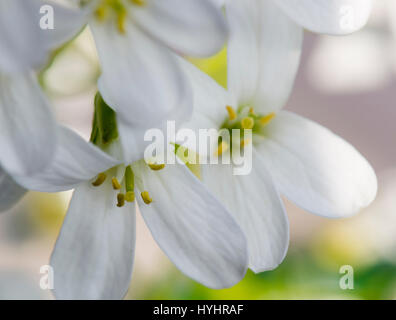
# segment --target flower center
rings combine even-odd
[[[133,203],[135,200],[135,183],[137,188],[141,191],[140,195],[144,203],[148,205],[154,201],[150,196],[149,192],[145,188],[142,180],[139,176],[134,174],[139,172],[139,167],[143,165],[147,165],[151,170],[156,171],[163,169],[166,166],[163,164],[147,164],[142,160],[125,167],[123,166],[119,166],[117,171],[124,169],[123,176],[118,178],[114,175],[111,174],[114,173],[114,169],[111,169],[106,172],[99,173],[95,180],[91,183],[94,187],[98,187],[102,185],[106,180],[108,176],[112,176],[111,181],[112,186],[114,190],[118,192],[117,195],[117,207],[123,207],[127,201],[128,202]]]
[[[121,34],[125,34],[126,30],[126,21],[128,13],[128,3],[125,1],[129,2],[129,4],[142,7],[146,4],[146,0],[101,0],[96,10],[95,11],[95,15],[98,21],[104,21],[110,18],[115,19],[116,25],[118,30]]]
[[[219,130],[224,130],[228,131],[229,141],[225,141],[222,136],[219,138],[217,154],[220,155],[232,147],[233,145],[238,144],[241,148],[245,147],[249,143],[252,141],[245,139],[245,130],[251,130],[253,134],[262,134],[263,127],[267,126],[276,115],[274,112],[266,114],[267,115],[258,114],[255,112],[253,107],[246,106],[240,107],[236,110],[231,106],[226,106],[226,108],[228,115],[226,119],[221,126]],[[233,137],[236,136],[231,133],[235,129],[239,130],[238,141],[233,141]]]

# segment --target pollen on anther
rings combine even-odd
[[[162,170],[165,166],[165,164],[153,164],[149,163],[148,166],[149,166],[151,170],[156,171]]]
[[[241,125],[243,129],[252,129],[254,126],[254,119],[251,117],[246,117],[241,120]]]
[[[228,113],[229,119],[230,121],[231,119],[231,121],[236,119],[237,117],[236,110],[235,112],[234,108],[230,106],[226,106],[226,109]]]
[[[121,10],[120,10],[117,15],[117,24],[118,30],[121,34],[125,34],[126,33],[126,29],[125,24],[126,26],[127,13],[125,9]]]
[[[121,189],[121,185],[118,180],[117,178],[113,177],[112,180],[112,185],[114,190],[119,190]]]
[[[101,185],[102,185],[106,178],[107,177],[105,173],[100,173],[97,177],[97,179],[93,182],[92,183],[93,186],[97,187]]]
[[[151,201],[153,201],[148,192],[149,191],[143,191],[141,194],[142,200],[143,198],[144,203],[148,205],[149,204],[153,202]]]
[[[99,21],[104,21],[107,15],[107,11],[106,7],[102,6],[98,8],[97,8],[95,12],[95,15]]]
[[[264,126],[268,124],[276,115],[274,112],[271,113],[265,116],[261,117],[259,121],[261,126]]]
[[[125,204],[125,195],[123,193],[119,193],[118,195],[117,193],[117,207],[123,207]]]

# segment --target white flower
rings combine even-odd
[[[47,101],[42,93],[33,70],[40,68],[46,63],[52,51],[61,44],[66,41],[82,27],[83,19],[81,21],[79,12],[53,4],[56,11],[56,30],[42,30],[39,25],[40,17],[40,8],[45,2],[34,0],[1,0],[0,5],[0,149],[0,167],[9,174],[30,174],[42,170],[52,158],[56,144],[56,137],[55,122]]]
[[[120,134],[126,162],[137,161],[128,151],[135,149],[143,150],[142,133],[147,126],[161,127],[166,120],[181,120],[190,116],[192,96],[189,83],[181,71],[176,55],[172,52],[193,56],[209,56],[220,50],[226,40],[227,28],[222,11],[210,0],[93,0],[80,9],[87,14],[87,20],[95,40],[102,69],[102,74],[99,80],[98,87],[104,99],[117,113]],[[135,139],[127,139],[131,124],[135,129]]]
[[[248,127],[253,127],[253,157],[252,172],[245,176],[233,176],[232,165],[205,165],[201,167],[203,181],[233,214],[240,224],[248,240],[249,256],[249,267],[256,272],[275,268],[285,256],[289,240],[288,220],[279,195],[281,193],[301,207],[315,214],[332,218],[346,217],[354,214],[374,200],[377,189],[376,176],[368,162],[348,143],[318,124],[289,112],[281,110],[289,95],[299,62],[302,34],[291,20],[280,13],[280,9],[270,1],[253,1],[248,5],[242,1],[229,1],[226,10],[231,29],[228,52],[228,92],[218,85],[206,75],[190,64],[185,63],[185,68],[192,82],[195,96],[195,114],[187,127],[200,128],[223,128],[246,127],[246,123],[251,122]]]
[[[245,274],[248,262],[245,236],[232,216],[184,165],[147,165],[142,159],[127,166],[123,165],[94,146],[83,141],[79,136],[67,129],[62,129],[57,153],[53,162],[43,172],[31,177],[17,178],[18,183],[29,189],[47,192],[55,192],[76,187],[61,231],[49,264],[54,268],[54,293],[58,299],[121,299],[128,289],[132,272],[135,247],[135,203],[130,203],[136,199],[143,217],[155,240],[173,263],[185,274],[211,288],[222,288],[231,286],[240,280]],[[117,141],[112,144],[110,152],[115,154],[118,145]]]
[[[143,155],[132,154],[129,150],[142,149],[144,126],[164,121],[172,114],[174,119],[186,118],[191,112],[191,93],[190,88],[168,46],[182,53],[199,56],[211,55],[221,48],[225,39],[226,31],[225,22],[221,12],[208,0],[167,0],[127,1],[121,0],[91,1],[83,9],[69,8],[49,1],[37,0],[2,0],[0,6],[0,146],[3,151],[0,155],[0,166],[4,174],[17,175],[32,174],[41,170],[51,161],[57,141],[54,119],[47,101],[40,90],[32,70],[41,68],[47,62],[51,52],[74,35],[89,21],[94,34],[102,64],[103,72],[99,85],[105,98],[118,112],[121,137],[129,136],[131,123],[135,128],[133,138],[122,140],[129,145],[123,149],[125,157],[128,163],[138,159]],[[39,9],[46,4],[50,4],[54,9],[54,29],[42,30],[39,23],[42,17]]]

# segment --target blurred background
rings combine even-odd
[[[251,272],[235,287],[223,290],[211,290],[200,285],[186,277],[178,271],[156,245],[140,216],[138,216],[136,257],[132,283],[126,299],[396,299],[396,61],[396,2],[392,0],[376,0],[373,14],[367,28],[348,37],[319,36],[306,32],[302,61],[294,90],[286,108],[324,125],[351,143],[370,161],[377,173],[379,181],[379,195],[372,205],[353,218],[338,220],[320,218],[305,212],[286,201],[286,206],[290,221],[291,237],[288,255],[280,267],[273,271],[255,275]],[[0,299],[53,299],[51,292],[40,289],[40,267],[47,264],[72,193],[44,194],[30,192],[16,207],[0,216]],[[88,139],[90,133],[95,83],[100,71],[94,45],[89,31],[85,30],[59,53],[52,64],[40,74],[40,80],[52,102],[59,121],[72,128]],[[226,84],[225,62],[226,50],[211,59],[193,61],[203,70],[211,75],[222,85]],[[341,290],[339,283],[342,274],[338,272],[344,264],[354,268],[354,290]]]

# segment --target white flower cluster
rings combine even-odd
[[[42,0],[0,0],[0,211],[9,208],[28,190],[51,192],[75,189],[68,212],[51,258],[51,265],[54,269],[54,293],[57,298],[120,299],[126,294],[131,278],[135,245],[135,210],[138,205],[152,236],[174,264],[186,275],[211,288],[230,287],[242,279],[248,267],[256,272],[271,270],[281,263],[287,251],[289,239],[288,220],[280,197],[281,193],[306,210],[325,217],[336,218],[353,215],[373,201],[377,190],[376,176],[368,162],[348,143],[321,126],[290,112],[282,111],[292,89],[299,64],[304,28],[314,32],[338,35],[356,31],[366,24],[371,8],[371,0],[103,0],[81,1],[78,6],[65,6]],[[101,65],[91,141],[87,142],[71,131],[56,124],[47,101],[38,84],[35,72],[48,63],[54,50],[75,36],[87,24],[94,37]],[[143,159],[145,147],[144,134],[150,128],[162,128],[172,119],[186,128],[198,129],[252,130],[252,140],[218,141],[218,154],[229,153],[233,146],[251,144],[253,149],[252,172],[245,176],[233,176],[231,164],[204,165],[147,163]],[[226,90],[186,60],[185,56],[206,57],[217,53],[225,44],[227,48],[228,85]],[[55,29],[40,29],[40,7],[46,3],[54,7]],[[174,149],[192,151],[174,142]]]

